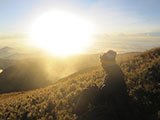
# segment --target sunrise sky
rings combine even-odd
[[[159,14],[160,9],[159,4],[160,6],[160,0],[1,0],[0,3],[0,33],[27,33],[34,19],[35,19],[43,13],[47,11],[54,10],[54,9],[59,10],[65,10],[84,17],[84,18],[88,19],[94,24],[96,29],[95,33],[114,33],[141,32],[156,32],[160,31],[160,12]]]
[[[106,51],[106,49],[113,49],[119,52],[138,51],[142,51],[156,47],[160,45],[160,5],[160,0],[0,0],[0,49],[4,46],[18,47],[29,46],[27,47],[33,46],[32,48],[38,47],[39,48],[43,48],[48,51],[55,55],[66,55],[73,54],[82,53],[82,51],[89,51],[92,53]],[[95,37],[90,38],[91,35]]]

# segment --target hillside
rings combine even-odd
[[[97,66],[86,70],[78,72],[68,77],[64,78],[57,82],[47,87],[38,89],[32,91],[12,93],[6,94],[0,94],[0,119],[17,120],[35,120],[33,119],[40,120],[73,120],[77,118],[72,112],[72,104],[75,103],[80,92],[87,87],[94,84],[101,85],[103,81],[105,74],[102,69],[102,68]],[[119,64],[125,75],[125,78],[130,96],[138,103],[137,110],[143,111],[141,115],[146,119],[151,120],[156,120],[157,114],[160,109],[160,52],[160,48],[156,48],[142,53],[137,53],[131,56],[127,56],[126,58],[121,59],[119,58],[117,63]]]
[[[79,55],[71,56],[67,58],[61,58],[49,56],[31,58],[19,60],[13,60],[1,59],[0,62],[0,66],[3,70],[3,71],[0,75],[0,93],[16,92],[28,90],[31,90],[39,88],[44,87],[60,79],[72,74],[77,73],[77,71],[83,71],[89,69],[93,67],[100,66],[99,58],[99,54],[87,54],[85,55]],[[121,54],[117,56],[118,61],[122,60],[128,57],[132,54],[133,55],[137,53],[127,53],[125,54]]]
[[[87,68],[94,67],[99,65],[99,61],[98,56],[97,54],[89,55],[79,55],[73,56],[66,58],[60,58],[52,56],[47,56],[43,57],[39,56],[39,57],[25,59],[19,60],[10,60],[4,59],[6,60],[0,60],[0,67],[3,68],[3,72],[0,75],[0,93],[16,92],[20,91],[31,90],[39,88],[44,87],[60,79],[77,72],[78,71],[83,70]]]
[[[27,62],[22,62],[15,65],[9,66],[8,68],[4,69],[2,73],[0,75],[0,93],[13,92],[28,90],[34,90],[32,89],[43,87],[48,85],[51,84],[51,81],[48,80],[46,76],[48,76],[47,75],[46,71],[42,68],[42,65],[40,65],[34,62],[29,61]]]

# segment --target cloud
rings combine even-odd
[[[0,47],[8,46],[11,47],[21,47],[28,46],[29,45],[27,37],[26,37],[22,34],[11,34],[7,33],[9,34],[5,33],[7,34],[3,33],[0,33]]]
[[[18,39],[24,39],[24,36],[21,34],[13,34],[1,33],[0,36],[0,40],[5,40]]]

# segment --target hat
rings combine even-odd
[[[102,63],[105,64],[115,63],[115,59],[117,54],[115,51],[111,50],[110,50],[106,52],[101,55],[100,58]]]

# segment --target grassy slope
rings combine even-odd
[[[44,88],[38,89],[33,91],[14,93],[4,94],[0,95],[0,119],[5,119],[7,118],[11,120],[16,120],[21,119],[23,120],[28,119],[30,120],[35,119],[50,120],[54,119],[63,120],[68,120],[75,119],[75,117],[72,113],[72,105],[76,100],[76,96],[85,88],[90,85],[95,84],[101,85],[103,81],[105,74],[101,67],[94,67],[94,68],[79,72],[59,81],[54,84]],[[125,75],[128,88],[130,95],[135,98],[145,112],[149,112],[149,114],[153,114],[159,110],[160,103],[158,102],[160,99],[160,48],[158,48],[142,53],[138,53],[133,56],[129,56],[124,59],[119,58],[118,63],[121,67]]]

